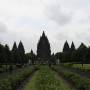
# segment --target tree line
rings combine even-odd
[[[80,43],[82,44],[76,49],[74,44],[73,41],[70,47],[67,41],[64,43],[63,50],[64,51],[56,53],[55,55],[57,58],[58,59],[59,59],[61,63],[69,62],[74,63],[83,63],[81,64],[86,63],[90,63],[90,47],[87,47],[84,43]]]
[[[20,64],[23,65],[25,63],[27,63],[27,59],[24,48],[23,44],[20,40],[20,42],[18,46],[17,45],[15,41],[11,50],[10,50],[9,46],[7,44],[5,45],[0,44],[0,64],[3,65],[8,65],[6,64],[13,65],[13,64],[16,65]]]

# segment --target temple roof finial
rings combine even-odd
[[[45,36],[45,33],[44,30],[42,36]]]

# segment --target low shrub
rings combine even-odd
[[[7,77],[7,78],[0,80],[0,90],[16,90],[17,87],[18,89],[18,87],[21,83],[21,81],[22,83],[24,79],[25,80],[28,76],[29,78],[30,73],[31,75],[36,69],[37,71],[37,68],[32,66],[33,67],[26,67],[20,70],[16,73]]]
[[[90,90],[90,79],[88,79],[77,74],[66,70],[64,70],[58,66],[52,66],[52,69],[59,73],[61,76],[62,74],[64,78],[65,78],[75,86],[77,90]]]

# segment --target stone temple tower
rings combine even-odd
[[[42,35],[39,40],[37,46],[37,57],[40,63],[44,63],[44,64],[48,63],[49,60],[51,55],[50,43],[49,42],[47,36],[46,37],[44,30],[42,34]]]

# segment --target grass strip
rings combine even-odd
[[[67,85],[63,82],[64,81],[59,78],[59,80],[57,74],[53,71],[47,66],[43,66],[39,68],[41,69],[40,70],[36,72],[36,73],[33,77],[28,83],[25,87],[24,90],[69,90],[71,89],[67,86],[69,85]]]

